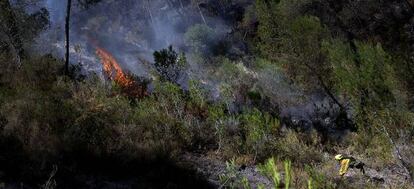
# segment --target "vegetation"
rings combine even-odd
[[[215,31],[211,28],[205,25],[198,24],[189,28],[185,35],[185,40],[188,45],[192,48],[192,51],[198,54],[204,54],[211,51],[211,49],[210,49],[212,45],[215,41],[215,37],[214,33]]]
[[[169,46],[168,49],[163,49],[159,51],[156,51],[153,53],[155,64],[156,69],[161,76],[161,79],[165,81],[176,82],[179,80],[185,70],[187,63],[186,58],[184,53],[183,53],[179,55],[174,51],[172,46]]]
[[[0,133],[0,174],[0,180],[7,184],[20,183],[47,188],[59,187],[59,180],[53,177],[83,168],[90,162],[114,162],[126,167],[142,160],[156,162],[160,159],[178,160],[186,153],[196,153],[227,164],[218,179],[222,188],[376,188],[380,187],[411,188],[414,176],[414,119],[411,78],[401,66],[409,64],[408,47],[385,39],[394,32],[389,31],[379,34],[357,31],[351,23],[346,22],[350,13],[342,12],[333,17],[316,13],[320,9],[330,11],[335,8],[329,1],[309,0],[257,0],[244,8],[244,17],[235,22],[231,33],[225,39],[218,36],[216,29],[206,24],[196,24],[185,29],[184,40],[185,46],[176,49],[172,46],[153,52],[155,76],[146,96],[127,96],[116,82],[106,82],[92,72],[80,78],[81,72],[74,67],[69,75],[64,61],[50,55],[28,53],[35,38],[48,23],[46,10],[30,15],[4,1],[0,2]],[[343,178],[337,176],[338,166],[332,157],[337,153],[349,154],[367,163],[368,175],[353,173]],[[243,175],[242,166],[256,170],[270,182],[258,183]],[[242,54],[233,53],[236,45],[233,41],[242,41],[246,48]],[[389,174],[395,170],[404,174],[407,179],[387,180],[401,177]],[[223,8],[230,8],[236,1],[219,1]],[[92,6],[99,1],[80,1],[81,5]],[[217,48],[225,48],[221,54],[212,53]],[[197,11],[203,14],[199,5],[208,6],[197,1]],[[186,73],[193,77],[184,82]],[[211,64],[198,64],[198,59]],[[345,6],[353,3],[341,1]],[[30,35],[23,28],[30,28]],[[139,82],[137,76],[129,76]],[[230,42],[230,46],[220,44]],[[32,23],[24,22],[28,18]]]

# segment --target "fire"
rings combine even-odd
[[[146,87],[147,86],[141,85],[130,76],[124,73],[122,69],[119,65],[115,58],[107,51],[103,48],[97,47],[96,49],[96,53],[99,57],[101,59],[101,63],[103,66],[103,70],[108,79],[115,81],[123,90],[123,92],[130,96],[140,97],[147,96]]]
[[[103,69],[106,75],[109,79],[113,80],[118,84],[123,87],[127,87],[131,85],[133,82],[133,80],[129,79],[123,71],[116,60],[110,53],[103,49],[98,47],[96,51],[96,54],[100,57],[102,65],[103,65]]]

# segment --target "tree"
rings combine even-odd
[[[169,81],[174,83],[177,82],[182,74],[182,72],[185,68],[187,63],[186,60],[185,54],[183,53],[179,55],[173,48],[174,47],[170,46],[166,49],[162,49],[159,51],[155,51],[153,54],[155,63],[155,67],[157,71],[161,76],[161,79],[165,81]]]
[[[398,83],[393,69],[391,65],[391,57],[385,52],[380,44],[375,44],[356,42],[358,57],[358,65],[354,61],[355,55],[350,45],[339,40],[334,40],[329,42],[324,42],[323,47],[328,54],[328,59],[332,65],[333,71],[334,86],[338,93],[342,94],[347,96],[355,108],[357,115],[365,115],[373,110],[378,110],[389,107],[393,104],[400,102],[396,101],[395,92],[399,90]]]
[[[210,51],[210,47],[214,44],[216,36],[215,35],[215,31],[211,28],[209,26],[200,24],[196,24],[188,29],[184,36],[184,37],[186,44],[192,48],[192,51],[198,54],[205,54],[209,52]]]
[[[257,47],[262,57],[267,59],[281,67],[284,72],[295,85],[299,86],[307,92],[323,92],[339,109],[338,116],[335,120],[339,126],[344,126],[353,128],[353,122],[347,117],[347,109],[334,93],[331,65],[326,59],[326,56],[321,47],[323,42],[331,37],[329,30],[320,22],[319,17],[311,16],[304,16],[301,9],[307,1],[301,1],[271,0],[267,1],[263,0],[256,0],[256,7],[258,14],[258,23],[259,21],[258,32]]]
[[[49,23],[49,13],[44,7],[39,10],[29,15],[24,9],[26,8],[22,5],[18,6],[11,6],[10,1],[5,0],[0,2],[0,51],[10,54],[15,62],[20,65],[22,57],[24,59],[26,54],[24,48],[24,44],[33,40],[36,35],[46,27]],[[36,0],[32,2],[37,2]]]
[[[325,37],[329,35],[329,31],[322,25],[317,17],[309,16],[302,16],[289,8],[284,1],[274,0],[270,1],[256,0],[256,7],[258,14],[259,25],[258,30],[258,48],[262,56],[276,63],[281,65],[286,74],[297,84],[308,90],[321,89],[343,112],[346,108],[341,104],[332,92],[332,86],[330,76],[330,66],[325,60],[324,54],[321,49],[321,44]]]
[[[257,14],[257,18],[259,23],[258,30],[258,45],[257,47],[261,54],[261,55],[266,57],[271,60],[274,60],[279,53],[277,53],[280,36],[281,32],[280,31],[280,24],[277,22],[280,22],[276,14],[278,12],[278,8],[279,0],[273,0],[269,1],[261,0],[256,0],[255,6]]]
[[[380,133],[386,137],[390,142],[396,153],[397,157],[410,177],[412,183],[414,183],[412,176],[413,172],[409,167],[409,163],[404,160],[399,149],[390,133],[397,128],[412,127],[412,113],[407,108],[403,93],[403,88],[399,83],[391,62],[391,56],[385,52],[381,45],[377,44],[358,42],[354,42],[356,49],[354,51],[349,43],[338,40],[333,40],[322,44],[333,67],[333,77],[335,81],[335,87],[338,93],[342,94],[349,99],[355,111],[354,113],[357,126],[363,130],[369,132],[363,133],[371,135],[376,132]],[[358,58],[356,63],[354,57]]]
[[[15,60],[18,64],[20,64],[21,58],[24,52],[23,49],[23,43],[20,38],[19,33],[18,24],[15,18],[16,18],[10,3],[8,0],[2,0],[4,1],[0,1],[0,23],[1,23],[0,27],[1,31],[8,39],[10,48]]]
[[[66,15],[65,24],[65,28],[66,44],[65,61],[65,74],[69,74],[69,67],[70,45],[70,36],[69,32],[70,28],[69,29],[70,20],[71,8],[72,4],[72,0],[67,0]]]

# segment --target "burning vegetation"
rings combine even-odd
[[[96,53],[101,60],[101,63],[103,66],[104,75],[110,80],[114,81],[115,83],[121,87],[123,94],[124,92],[127,96],[140,98],[148,95],[147,91],[147,87],[145,82],[139,82],[131,75],[124,72],[114,57],[109,52],[102,48],[98,47],[96,49]]]

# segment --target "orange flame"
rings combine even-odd
[[[100,57],[102,65],[103,65],[103,69],[106,75],[109,79],[113,80],[118,84],[123,87],[127,87],[131,85],[133,82],[132,80],[128,78],[121,68],[116,60],[110,53],[105,50],[101,48],[97,47],[96,54]]]
[[[140,97],[147,96],[146,86],[142,86],[131,77],[123,72],[122,68],[121,68],[116,60],[109,52],[102,48],[98,47],[96,49],[96,53],[100,58],[101,59],[101,63],[103,66],[103,70],[106,76],[110,79],[114,81],[119,85],[120,85],[123,90],[127,95],[131,96]]]

